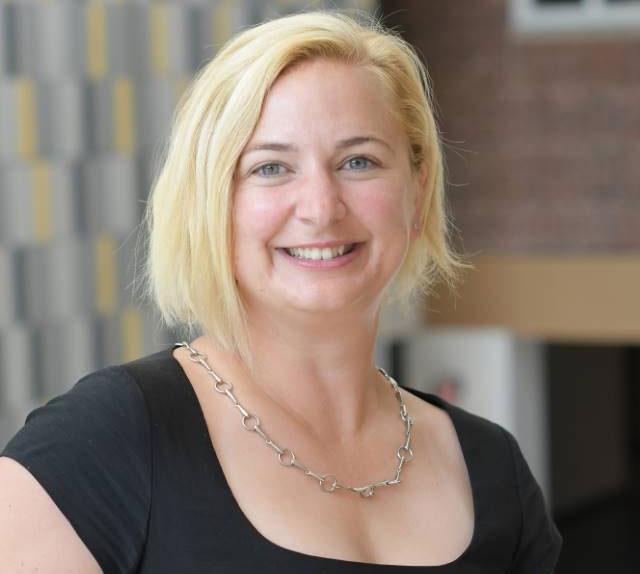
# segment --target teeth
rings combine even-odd
[[[291,255],[299,258],[315,260],[328,260],[343,255],[344,253],[351,245],[343,245],[331,248],[286,248],[286,251]]]

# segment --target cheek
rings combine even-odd
[[[252,245],[253,250],[256,243],[268,243],[280,229],[286,217],[286,208],[283,202],[261,193],[246,193],[239,196],[236,201],[233,212],[233,218],[234,228],[237,240],[237,250],[242,253],[242,247]]]
[[[400,192],[392,192],[381,190],[380,192],[372,193],[367,196],[366,201],[361,204],[360,209],[363,217],[383,233],[387,230],[389,235],[397,236],[398,229],[406,227],[406,209]]]
[[[381,277],[385,277],[398,267],[400,263],[406,255],[409,244],[409,232],[407,220],[407,215],[401,189],[397,188],[393,189],[387,188],[376,193],[372,193],[367,196],[367,201],[360,204],[360,216],[367,224],[374,240],[371,246],[373,261]]]

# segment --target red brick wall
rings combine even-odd
[[[575,38],[535,41],[515,37],[508,28],[506,0],[394,0],[381,2],[386,24],[396,28],[420,51],[432,78],[445,143],[449,177],[449,205],[465,251],[517,253],[611,253],[640,252],[640,28],[634,38],[618,39]]]

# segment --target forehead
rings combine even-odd
[[[315,59],[295,64],[278,77],[267,94],[256,130],[256,134],[297,128],[302,131],[316,125],[330,131],[352,131],[356,129],[373,129],[385,132],[389,135],[402,133],[402,127],[393,113],[393,103],[387,96],[381,80],[373,72],[361,66],[335,60]]]

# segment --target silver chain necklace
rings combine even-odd
[[[413,460],[414,456],[410,447],[412,419],[409,415],[399,389],[397,382],[380,367],[376,367],[391,385],[400,404],[400,417],[405,424],[405,443],[397,449],[396,455],[399,460],[394,478],[373,483],[360,487],[347,486],[339,482],[335,474],[317,474],[298,461],[292,450],[278,446],[261,428],[258,416],[250,413],[244,409],[232,392],[233,385],[219,377],[211,368],[206,361],[207,356],[193,348],[185,341],[180,343],[175,343],[174,347],[182,346],[190,350],[189,358],[192,362],[201,364],[215,381],[214,386],[215,390],[222,394],[226,394],[242,415],[242,425],[246,430],[258,433],[264,440],[267,445],[276,451],[280,463],[284,466],[294,466],[303,471],[305,475],[315,478],[324,492],[330,493],[340,488],[358,493],[365,498],[373,496],[376,487],[396,485],[400,483],[400,476],[404,463]]]

